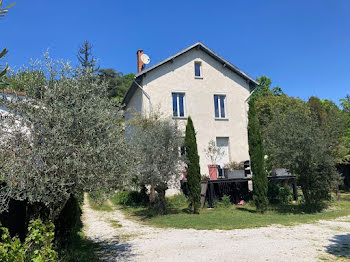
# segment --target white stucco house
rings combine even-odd
[[[212,163],[206,156],[205,151],[210,140],[216,141],[217,146],[223,148],[224,154],[217,164],[223,165],[232,161],[239,162],[249,160],[247,126],[247,100],[250,94],[251,87],[259,85],[254,79],[200,42],[198,42],[146,69],[141,60],[142,50],[137,51],[138,72],[132,84],[125,95],[123,101],[126,108],[126,119],[130,119],[133,112],[142,112],[146,114],[153,110],[158,110],[165,116],[171,116],[173,120],[178,122],[179,127],[185,131],[188,115],[192,118],[197,135],[197,142],[200,161],[201,174],[208,174],[208,165]]]

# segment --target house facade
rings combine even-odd
[[[146,69],[141,60],[142,50],[137,52],[138,70],[134,81],[124,97],[123,102],[126,108],[126,119],[132,118],[134,112],[141,112],[148,115],[151,111],[159,112],[165,117],[170,117],[177,122],[180,129],[185,130],[188,116],[192,118],[197,135],[197,142],[200,161],[201,174],[209,174],[208,165],[212,164],[205,154],[209,141],[213,140],[218,147],[222,148],[223,156],[214,163],[223,166],[233,161],[238,162],[249,160],[248,136],[247,131],[247,101],[252,87],[258,84],[255,80],[226,60],[198,41],[189,47],[164,60]]]

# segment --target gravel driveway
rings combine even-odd
[[[166,229],[162,229],[145,226],[125,218],[122,212],[116,209],[112,212],[105,212],[95,211],[90,208],[86,200],[83,209],[84,234],[90,239],[100,244],[100,248],[97,252],[102,261],[179,261],[183,262],[192,261],[336,261],[350,261],[350,217],[344,217],[331,221],[320,221],[314,224],[302,224],[295,226],[281,226],[277,225],[251,229],[223,230]],[[111,223],[118,223],[122,226],[118,228],[113,227]]]

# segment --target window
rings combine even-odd
[[[201,62],[195,62],[195,77],[201,77]]]
[[[215,118],[226,118],[225,105],[226,96],[224,95],[214,95],[214,100],[215,114]]]
[[[222,167],[229,163],[230,162],[229,151],[229,138],[227,137],[216,137],[216,146],[220,149],[221,153],[221,155],[220,159],[217,160],[218,164]]]
[[[183,93],[172,93],[173,112],[173,116],[176,117],[184,117],[185,114],[184,109],[184,100],[185,94]]]

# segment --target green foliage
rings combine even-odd
[[[136,191],[122,191],[120,192],[115,194],[111,199],[112,203],[117,204],[115,205],[134,206],[138,206],[146,204],[140,192]]]
[[[220,200],[218,199],[215,200],[214,203],[215,208],[227,208],[232,207],[232,202],[231,204],[230,196],[228,195],[224,195]]]
[[[50,222],[45,224],[39,219],[37,220],[32,220],[29,225],[28,230],[28,235],[23,243],[16,237],[11,238],[7,229],[3,227],[0,227],[2,233],[0,245],[0,261],[9,262],[27,262],[31,261],[38,262],[53,262],[58,260],[57,252],[53,250],[54,229],[54,225]]]
[[[298,179],[298,183],[302,188],[303,194],[307,205],[314,205],[328,198],[331,191],[336,188],[339,183],[339,176],[336,171],[335,166],[335,156],[334,149],[337,141],[331,136],[331,132],[321,126],[316,118],[311,114],[310,109],[304,102],[289,103],[290,108],[283,111],[277,106],[272,110],[272,117],[266,128],[264,137],[266,142],[266,148],[271,166],[287,168],[292,174],[296,174]]]
[[[212,164],[217,164],[217,160],[222,158],[220,157],[222,157],[224,153],[221,147],[217,147],[216,144],[217,143],[213,140],[210,140],[208,144],[208,146],[205,150],[206,155],[209,160],[210,160]]]
[[[4,17],[5,15],[8,11],[8,9],[15,5],[15,3],[12,4],[6,7],[2,7],[3,1],[4,0],[0,0],[0,18]],[[0,65],[0,79],[6,74],[8,67],[7,65]],[[0,53],[0,59],[4,58],[8,51],[5,47]]]
[[[82,202],[82,197],[78,198],[73,196],[71,196],[68,200],[64,207],[57,218],[54,222],[55,226],[55,242],[58,247],[62,248],[66,248],[68,247],[71,236],[74,234],[77,227],[81,227],[81,217],[82,211],[80,206]]]
[[[230,196],[226,195],[225,194],[222,198],[222,203],[224,207],[227,207],[231,206]]]
[[[27,67],[24,72],[30,73],[40,71],[45,75],[45,81],[40,77],[26,84],[27,100],[0,100],[0,103],[9,109],[9,116],[0,122],[0,139],[7,142],[0,147],[0,156],[7,156],[1,167],[2,180],[6,183],[0,192],[0,212],[6,209],[8,199],[26,200],[30,203],[41,202],[50,209],[50,217],[53,221],[58,215],[71,195],[81,196],[84,191],[90,192],[98,188],[107,192],[116,190],[120,185],[120,181],[125,179],[128,168],[128,160],[125,156],[129,155],[125,139],[125,135],[121,110],[113,106],[107,98],[107,86],[99,80],[92,78],[80,70],[73,70],[68,63],[54,61],[46,56],[44,61],[37,62],[37,67]]]
[[[350,164],[350,95],[347,95],[345,98],[340,100],[341,102],[342,111],[346,119],[345,124],[346,122],[346,132],[343,138],[344,143],[347,153],[344,157],[343,159],[343,163],[346,164]]]
[[[311,97],[307,103],[310,110],[311,116],[321,130],[323,134],[326,138],[330,147],[336,163],[341,163],[346,156],[349,151],[349,148],[346,144],[345,135],[346,137],[347,120],[344,114],[334,102],[327,100],[321,100],[316,97]]]
[[[270,203],[272,204],[276,204],[287,205],[292,199],[292,195],[290,187],[288,185],[282,186],[277,185],[273,183],[268,183],[268,191],[267,195]]]
[[[187,178],[188,192],[187,196],[190,204],[190,207],[193,208],[193,213],[199,213],[200,200],[201,184],[201,178],[198,152],[196,139],[196,135],[193,123],[191,117],[188,117],[188,119],[186,127],[185,140],[184,144],[186,153],[187,161],[187,172],[186,176]]]
[[[93,57],[92,50],[93,46],[86,40],[80,47],[79,45],[78,55],[77,53],[77,58],[79,62],[81,67],[84,71],[82,72],[89,73],[93,73],[97,71],[98,71],[97,60],[94,56]]]
[[[169,119],[161,119],[159,115],[153,112],[149,117],[140,115],[134,117],[130,122],[127,128],[129,138],[129,144],[133,151],[133,155],[135,162],[133,172],[137,173],[139,177],[138,181],[142,185],[148,185],[152,187],[157,191],[161,207],[164,213],[166,212],[165,193],[166,189],[178,181],[180,175],[181,161],[181,157],[178,151],[183,142],[181,133],[178,128],[176,123]]]
[[[132,73],[125,75],[124,76],[122,72],[117,72],[113,69],[101,69],[97,72],[99,76],[104,82],[105,80],[108,86],[108,96],[109,98],[113,98],[118,101],[116,102],[121,102],[121,101],[125,94],[127,90],[130,86],[133,80],[135,75]]]
[[[278,204],[279,186],[276,184],[269,182],[268,185],[267,197],[269,201],[270,204]]]
[[[89,199],[90,199],[95,203],[98,205],[102,206],[109,197],[109,193],[108,196],[104,190],[94,190],[89,193]]]
[[[255,109],[255,105],[254,100],[250,100],[249,106],[248,119],[248,133],[249,151],[251,164],[251,168],[253,173],[253,199],[256,207],[259,212],[263,213],[266,211],[268,203],[267,194],[268,183],[267,176],[264,170],[264,158],[263,141],[260,133],[259,124]]]
[[[255,101],[262,97],[271,96],[280,96],[284,94],[281,88],[277,86],[276,86],[271,89],[271,86],[272,82],[270,78],[264,75],[260,77],[255,78],[257,79],[255,80],[260,84],[250,91],[253,91],[254,89],[254,93],[251,96],[250,100],[254,100]]]
[[[279,193],[277,198],[279,203],[283,205],[284,205],[288,204],[291,200],[292,199],[292,195],[290,189],[291,188],[287,185],[280,187],[279,188]]]
[[[260,130],[263,137],[265,139],[266,127],[271,123],[274,112],[278,111],[282,114],[286,113],[287,111],[291,111],[297,114],[303,114],[301,113],[308,114],[305,111],[305,104],[302,100],[284,95],[279,96],[270,96],[260,97],[255,103],[257,117],[258,115]]]
[[[30,86],[36,85],[41,86],[45,85],[47,80],[45,75],[43,71],[39,70],[30,70],[30,71],[25,68],[21,68],[20,70],[16,72],[11,70],[10,69],[7,75],[6,74],[5,80],[7,84],[9,89],[17,91],[27,92],[33,91],[35,90],[31,90]],[[40,98],[40,96],[41,90],[36,90],[35,94],[30,94],[34,97],[36,97]]]

